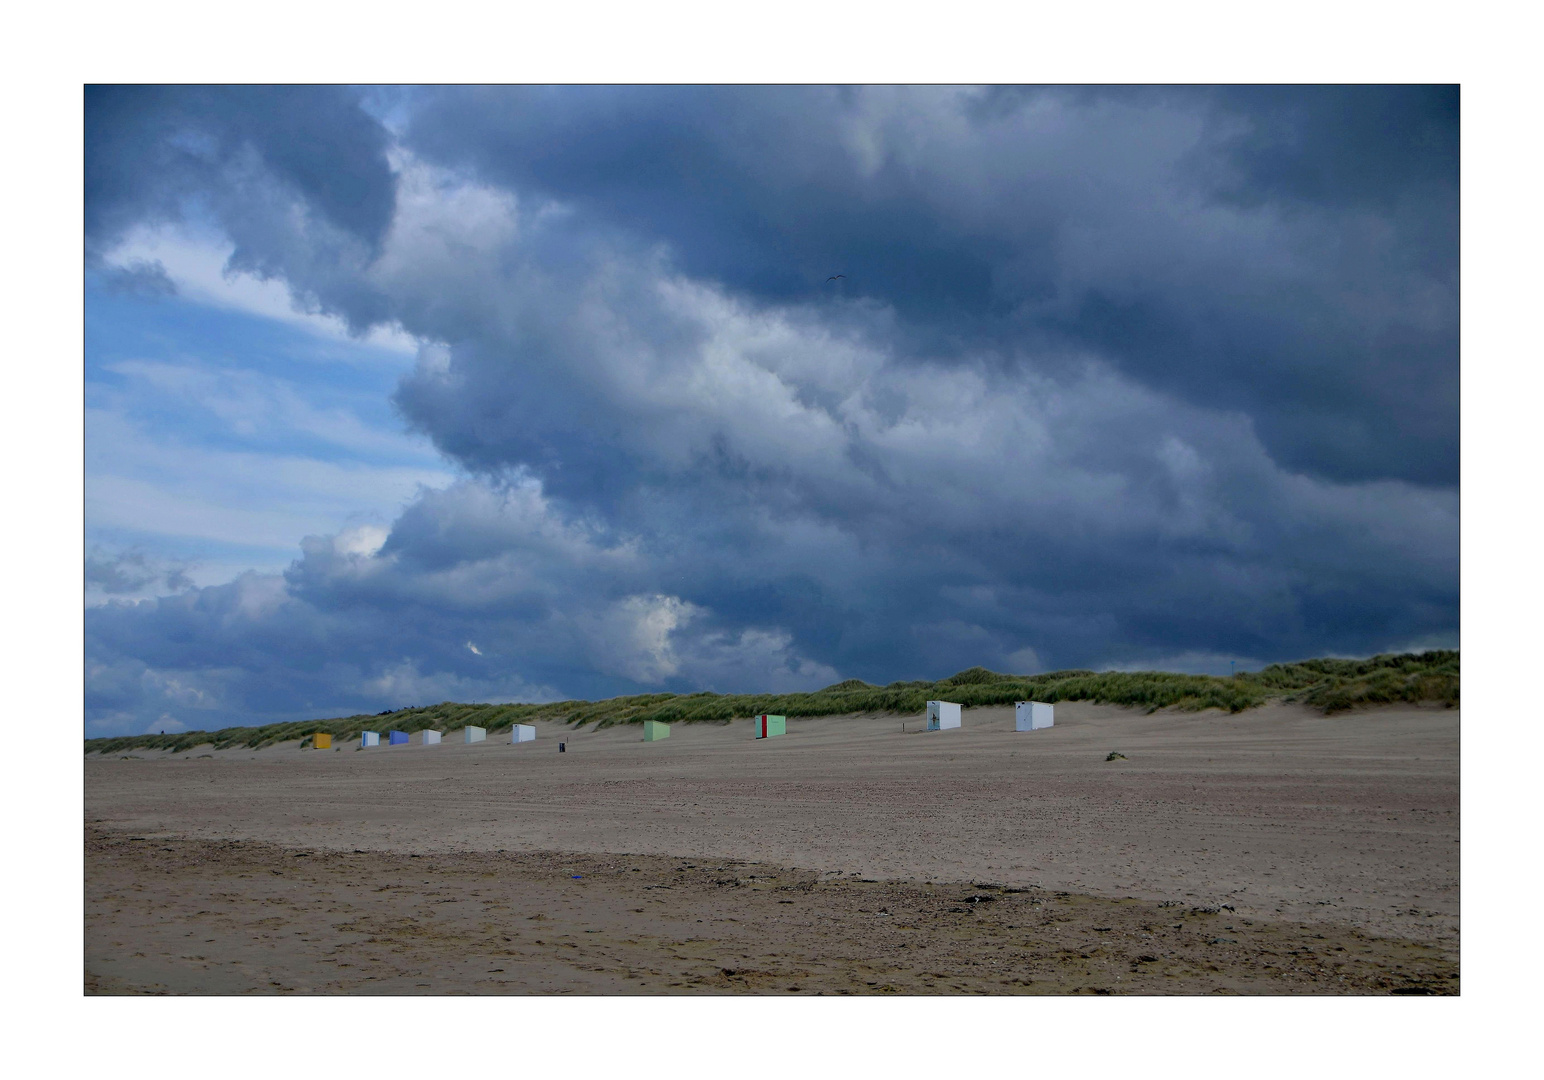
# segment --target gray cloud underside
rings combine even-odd
[[[395,395],[404,419],[467,468],[466,481],[411,502],[384,538],[310,537],[289,573],[88,611],[88,710],[103,723],[136,723],[167,710],[269,716],[458,697],[594,696],[652,686],[733,690],[940,675],[970,664],[1060,667],[1189,654],[1275,658],[1370,649],[1457,632],[1457,91],[1425,88],[1054,91],[507,88],[421,92],[394,137],[342,90],[325,90],[300,120],[243,91],[110,93],[88,111],[88,246],[96,258],[133,224],[198,216],[233,237],[236,267],[283,278],[304,306],[341,315],[357,328],[392,319],[430,343]]]
[[[108,595],[127,595],[150,589],[160,591],[179,591],[190,587],[193,583],[187,574],[188,564],[158,559],[140,550],[135,549],[114,553],[95,547],[86,556],[84,579],[86,586]]]

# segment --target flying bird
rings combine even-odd
[[[846,278],[846,275],[842,274],[836,274],[826,279],[826,283],[837,280]]]

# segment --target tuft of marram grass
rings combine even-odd
[[[335,744],[357,739],[363,730],[452,731],[474,724],[494,733],[537,720],[600,728],[652,720],[667,723],[722,722],[768,713],[804,717],[883,712],[921,712],[929,699],[945,699],[969,706],[1010,704],[1018,700],[1081,701],[1139,707],[1151,712],[1164,708],[1196,711],[1213,708],[1235,713],[1275,700],[1298,702],[1332,713],[1367,704],[1433,702],[1455,707],[1459,704],[1459,652],[1438,649],[1418,654],[1388,654],[1360,660],[1327,658],[1271,665],[1258,672],[1241,672],[1229,678],[1161,672],[1101,672],[1069,670],[1026,676],[998,673],[976,666],[943,680],[895,682],[880,688],[853,678],[814,692],[783,694],[645,694],[603,700],[531,704],[467,704],[448,702],[381,713],[164,735],[136,735],[85,740],[86,753],[112,754],[131,749],[154,749],[182,753],[198,746],[260,748],[284,742],[308,739],[318,731],[332,734]]]

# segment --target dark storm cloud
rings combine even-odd
[[[176,296],[177,287],[160,261],[132,260],[123,267],[103,268],[100,272],[104,287],[111,293],[122,295],[135,295],[148,298]]]
[[[852,675],[875,681],[942,675],[979,662],[1008,671],[1228,655],[1271,659],[1368,651],[1457,631],[1456,92],[1422,88],[996,89],[800,88],[437,89],[408,98],[399,172],[386,167],[386,134],[342,91],[326,91],[304,121],[272,117],[267,99],[229,90],[216,106],[153,94],[97,112],[105,142],[93,235],[114,235],[205,201],[238,246],[238,264],[282,277],[300,298],[364,325],[389,318],[429,342],[394,398],[404,418],[472,474],[445,492],[425,492],[382,534],[307,538],[289,573],[88,612],[88,694],[102,723],[201,709],[258,717],[473,697],[596,696],[645,688],[804,689]],[[123,130],[163,156],[135,166]]]
[[[1459,90],[1457,86],[1250,86],[1204,92],[1218,110],[1220,125],[1232,130],[1215,138],[1210,147],[1238,170],[1236,176],[1216,189],[1243,205],[1254,206],[1273,199],[1327,205],[1397,208],[1400,203],[1417,198],[1442,219],[1434,225],[1451,228],[1459,179]],[[1439,269],[1452,270],[1446,260]]]
[[[394,203],[394,181],[386,160],[387,134],[348,91],[339,87],[212,87],[88,86],[85,91],[85,137],[86,231],[98,243],[115,232],[149,218],[179,216],[182,199],[208,197],[245,154],[295,191],[335,224],[375,245],[390,222]]]
[[[947,669],[1029,648],[1048,663],[1089,663],[1116,637],[1131,646],[1265,652],[1409,633],[1409,599],[1432,579],[1437,620],[1453,618],[1453,499],[1403,488],[1347,492],[1281,473],[1244,419],[1183,404],[1100,371],[1035,377],[994,367],[896,365],[868,342],[889,340],[882,319],[873,333],[833,341],[819,312],[737,308],[717,293],[648,293],[649,271],[626,280],[608,260],[605,295],[598,299],[565,273],[554,283],[529,275],[506,314],[521,333],[501,350],[484,343],[451,350],[445,362],[421,366],[398,395],[405,412],[447,449],[481,468],[518,460],[542,476],[547,492],[572,507],[600,509],[614,532],[640,538],[649,570],[647,588],[688,598],[725,619],[781,625],[817,654],[872,673]],[[1336,593],[1357,594],[1365,608],[1333,627],[1311,609]],[[741,360],[703,381],[717,356]],[[462,541],[433,547],[439,557],[471,548]],[[590,466],[613,459],[627,463],[625,472]],[[441,536],[445,530],[414,525],[413,536]]]
[[[964,344],[991,344],[1006,357],[1036,339],[1095,350],[1139,378],[1202,402],[1250,411],[1272,451],[1289,465],[1342,479],[1392,477],[1451,484],[1457,476],[1457,91],[1449,87],[1037,90],[975,94],[943,88],[741,88],[523,88],[439,90],[414,115],[407,142],[421,153],[515,188],[560,199],[625,231],[665,242],[682,269],[766,300],[789,303],[825,289],[893,304],[916,352],[938,356]]]
[[[390,318],[378,295],[363,285],[356,270],[376,254],[395,207],[395,179],[386,157],[388,133],[346,88],[328,86],[224,87],[88,86],[85,91],[85,228],[88,260],[94,261],[135,225],[211,217],[235,245],[230,267],[286,280],[303,303],[343,315],[357,328]]]

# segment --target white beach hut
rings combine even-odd
[[[379,745],[380,736],[378,732],[370,731],[365,731],[361,733],[361,747],[373,747]]]
[[[536,737],[536,729],[531,725],[514,725],[512,729],[511,743],[516,744],[534,741]]]
[[[1052,704],[1030,701],[1015,702],[1015,731],[1024,732],[1054,727],[1054,710]]]
[[[486,729],[474,726],[466,726],[464,729],[464,743],[470,744],[486,740]]]
[[[441,743],[442,739],[442,733],[436,730],[424,730],[422,733],[422,745],[437,745]]]
[[[927,711],[927,730],[932,731],[961,728],[961,704],[939,701],[928,701],[926,705]]]

